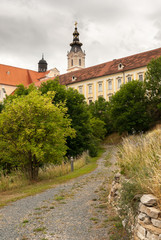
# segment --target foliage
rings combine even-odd
[[[99,119],[102,120],[105,124],[106,134],[107,134],[111,133],[113,129],[112,124],[110,121],[109,116],[109,104],[103,97],[99,97],[96,101],[91,103],[89,106],[90,113],[93,115],[91,116]]]
[[[58,79],[54,80],[50,80],[46,82],[41,85],[40,90],[43,94],[47,93],[49,91],[55,91],[55,98],[53,99],[53,103],[56,104],[56,103],[65,102],[67,109],[67,115],[68,113],[70,120],[71,118],[71,123],[72,127],[76,130],[76,137],[74,138],[67,137],[67,144],[68,148],[67,152],[67,156],[75,156],[79,155],[84,151],[88,149],[91,139],[90,141],[91,136],[90,119],[90,115],[89,113],[87,104],[83,95],[79,93],[78,92],[78,91],[71,88],[67,89],[66,90],[65,86],[60,85]]]
[[[90,123],[92,134],[95,138],[99,140],[103,140],[105,136],[106,131],[105,128],[105,123],[101,120],[98,118],[94,117],[90,119]]]
[[[49,91],[54,91],[55,93],[54,100],[53,98],[54,103],[56,103],[65,102],[66,98],[66,92],[67,92],[65,87],[64,85],[60,85],[59,83],[59,79],[58,77],[53,80],[48,80],[47,82],[43,82],[39,88],[39,89],[42,94],[46,94]]]
[[[139,132],[147,130],[149,125],[150,120],[147,112],[146,107],[145,89],[142,83],[138,81],[132,81],[122,86],[120,90],[114,95],[112,97],[109,104],[109,111],[111,120],[113,123],[115,130],[119,132],[119,133],[128,132],[128,133]]]
[[[161,102],[161,57],[159,57],[159,58],[151,60],[147,67],[147,70],[145,80],[145,86],[147,90],[148,101],[149,109],[150,112],[154,121],[159,120],[161,116],[161,106],[160,108]]]
[[[70,120],[67,118],[66,113],[67,109],[61,104],[59,107],[52,104],[53,93],[51,93],[51,96],[47,95],[41,96],[37,90],[32,90],[28,95],[24,96],[18,96],[10,102],[11,101],[6,102],[5,108],[0,115],[0,159],[2,159],[2,162],[7,162],[24,170],[30,179],[36,179],[38,176],[38,172],[39,168],[43,163],[47,162],[51,162],[55,163],[60,162],[65,154],[67,149],[66,144],[66,138],[69,136],[74,136],[74,130],[70,126]]]

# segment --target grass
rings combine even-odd
[[[121,143],[124,136],[125,138],[126,134],[119,135],[118,133],[113,133],[109,135],[105,138],[104,143],[110,145],[115,145]]]
[[[57,185],[57,184],[64,183],[70,180],[91,172],[97,167],[97,161],[101,156],[103,154],[104,150],[102,147],[98,152],[98,156],[96,157],[90,158],[87,164],[82,166],[80,163],[76,165],[75,163],[75,170],[72,172],[63,172],[64,175],[60,174],[51,179],[48,177],[40,177],[39,181],[30,183],[28,182],[25,184],[18,185],[18,187],[12,188],[3,192],[1,188],[0,197],[0,207],[4,206],[9,203],[28,196],[34,195],[38,193],[42,192]],[[1,179],[0,181],[0,186],[1,184]],[[44,176],[43,174],[40,176]],[[47,176],[49,176],[48,173]]]
[[[158,197],[159,201],[160,209],[161,207],[161,129],[157,129],[144,135],[138,136],[132,136],[124,139],[122,146],[119,151],[118,156],[118,163],[121,169],[122,174],[123,174],[130,180],[131,186],[128,187],[135,186],[135,189],[132,187],[134,192],[131,194],[135,195],[141,193],[151,193]]]
[[[41,232],[47,229],[44,227],[38,227],[40,228],[36,228],[32,231],[37,232]]]

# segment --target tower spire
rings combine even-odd
[[[79,33],[77,29],[77,27],[78,23],[76,21],[75,24],[75,28],[73,34],[73,42],[70,43],[71,48],[70,53],[69,51],[67,55],[68,57],[68,67],[67,71],[70,72],[68,71],[73,71],[84,68],[85,66],[85,52],[82,51],[81,46],[83,45],[79,40]]]

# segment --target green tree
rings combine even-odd
[[[90,125],[92,130],[91,133],[92,131],[92,136],[93,136],[100,141],[101,140],[103,140],[105,136],[106,131],[105,126],[105,125],[104,121],[103,121],[98,118],[94,117],[90,119]]]
[[[161,116],[161,110],[159,106],[160,106],[161,102],[161,57],[159,57],[159,58],[151,60],[147,67],[147,70],[145,80],[145,84],[147,91],[146,93],[148,97],[148,100],[149,110],[154,121],[157,120],[159,120]]]
[[[65,86],[64,85],[60,85],[58,76],[56,79],[52,80],[48,80],[47,82],[43,82],[39,88],[39,89],[43,95],[44,94],[45,94],[49,91],[54,91],[55,93],[54,100],[53,98],[54,103],[56,103],[65,102],[66,98],[66,93],[67,91]]]
[[[61,104],[59,107],[52,104],[53,95],[50,91],[50,94],[42,96],[37,90],[32,90],[29,94],[25,96],[21,96],[17,97],[11,101],[6,102],[4,110],[0,113],[0,158],[3,162],[7,162],[19,167],[24,170],[27,175],[30,179],[36,179],[38,176],[38,172],[39,168],[42,164],[50,162],[55,163],[61,162],[67,150],[66,139],[68,136],[73,137],[75,131],[70,127],[71,121],[67,118],[66,113],[67,109]]]
[[[150,120],[147,112],[147,108],[145,94],[145,89],[142,82],[136,81],[132,81],[123,85],[119,91],[114,95],[112,97],[109,104],[110,116],[111,120],[113,123],[115,130],[119,132],[120,133],[126,132],[130,133],[144,131],[148,129],[149,124]]]
[[[109,112],[109,104],[103,97],[99,97],[96,101],[91,103],[89,106],[90,113],[92,114],[92,117],[98,118],[104,122],[105,124],[106,134],[108,134],[112,132],[113,131],[113,127],[111,121],[110,123]]]
[[[65,86],[60,85],[58,79],[55,80],[50,80],[46,82],[41,85],[40,90],[43,93],[41,94],[45,94],[49,91],[55,91],[55,98],[53,99],[53,103],[56,104],[61,102],[65,103],[68,110],[67,111],[68,116],[71,120],[71,125],[76,131],[76,137],[74,138],[67,137],[67,145],[68,146],[67,155],[68,157],[72,156],[76,156],[80,154],[84,151],[88,149],[90,144],[91,138],[90,116],[89,109],[88,111],[88,106],[83,95],[79,93],[78,92],[78,91],[71,88],[67,89],[66,90]]]

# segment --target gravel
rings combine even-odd
[[[56,239],[63,240],[107,240],[109,239],[107,226],[103,227],[99,225],[100,219],[104,216],[100,210],[97,211],[97,218],[95,217],[96,207],[95,202],[99,202],[99,194],[98,196],[99,189],[105,180],[107,181],[111,174],[111,168],[104,167],[104,157],[98,160],[98,166],[96,170],[86,175],[79,177],[64,184],[57,185],[57,186],[42,193],[22,199],[0,209],[0,240],[58,240]],[[103,156],[106,156],[111,147],[107,147],[107,151]],[[112,158],[112,162],[116,159]]]

